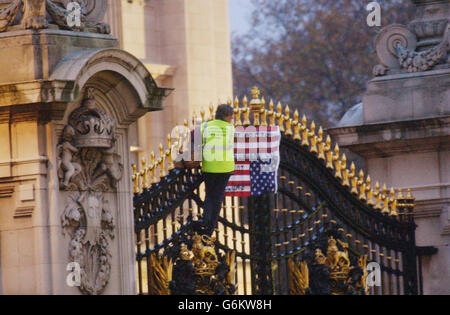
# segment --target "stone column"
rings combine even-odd
[[[66,0],[43,2],[49,20],[33,19],[43,10],[33,11],[31,6],[25,6],[27,22],[19,19],[17,5],[27,1],[11,1],[0,12],[0,58],[0,139],[2,146],[0,154],[0,288],[2,294],[135,294],[136,286],[133,216],[129,152],[129,126],[147,112],[161,110],[166,91],[159,88],[143,64],[132,55],[117,48],[117,40],[109,34],[109,26],[101,22],[107,1],[89,1],[80,25],[69,26],[67,18],[70,12],[65,9]]]
[[[374,182],[379,181],[400,189],[411,189],[416,199],[415,220],[418,225],[416,233],[416,242],[418,246],[434,246],[439,250],[436,255],[423,257],[423,289],[425,294],[450,294],[450,250],[449,246],[450,238],[450,103],[449,25],[450,5],[448,0],[413,0],[417,7],[417,17],[407,26],[394,24],[383,28],[375,39],[375,44],[379,63],[374,69],[375,78],[369,82],[362,103],[350,110],[341,121],[338,127],[328,130],[342,146],[348,148],[365,158],[368,171]]]

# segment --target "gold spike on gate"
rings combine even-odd
[[[283,132],[285,131],[284,124],[284,116],[282,111],[283,111],[281,103],[279,102],[277,105],[276,118],[277,116],[278,121],[278,125],[279,127],[281,132]]]
[[[260,111],[261,119],[261,126],[266,127],[268,126],[267,119],[267,117],[266,102],[264,97],[261,99],[262,107]]]
[[[375,185],[375,190],[374,194],[375,200],[375,209],[377,210],[381,210],[382,208],[381,202],[382,198],[382,196],[380,190],[380,185],[378,181],[377,181]]]
[[[372,206],[376,205],[375,204],[373,200],[373,197],[374,193],[372,188],[372,184],[370,175],[369,174],[366,180],[366,185],[367,201],[368,205]]]
[[[173,149],[170,133],[167,137],[168,146],[168,150],[166,150],[167,164],[168,171],[174,170],[175,166],[173,162],[173,156],[172,158]]]
[[[205,118],[206,114],[205,110],[203,108],[200,112],[201,120],[203,122],[207,121],[206,120]]]
[[[156,165],[155,154],[153,150],[150,155],[151,161],[151,166],[150,170],[151,178],[151,184],[156,184],[158,181],[156,174]]]
[[[392,187],[389,193],[390,194],[389,198],[390,206],[390,211],[389,215],[392,216],[396,216],[398,215],[397,210],[397,201],[395,197],[395,191],[393,187]]]
[[[165,155],[164,151],[163,146],[161,143],[159,146],[160,156],[160,160],[159,158],[158,163],[160,168],[160,172],[159,177],[162,178],[166,176],[165,167]]]
[[[332,170],[333,168],[334,170],[333,161],[333,154],[331,146],[331,138],[328,134],[326,141],[325,149],[326,163],[326,167]]]
[[[239,106],[239,101],[238,97],[236,97],[234,103],[235,109],[234,107],[235,120],[235,124],[236,126],[240,126],[242,125],[241,116],[241,110]]]
[[[318,158],[322,160],[324,160],[326,159],[325,154],[325,144],[323,140],[323,129],[324,128],[320,127],[318,133],[318,140],[317,138],[318,144]]]
[[[356,174],[356,168],[354,162],[352,162],[350,168],[350,172],[349,176],[351,180],[351,193],[357,195],[358,195],[358,183],[357,185],[358,180]]]
[[[132,165],[133,174],[132,178],[133,182],[133,192],[136,194],[140,193],[139,180],[139,176],[140,176],[138,172],[137,171],[137,165],[135,164]]]
[[[269,103],[269,110],[268,114],[269,116],[269,125],[272,127],[276,125],[275,121],[276,115],[276,114],[274,110],[274,103],[272,99],[271,99]]]
[[[366,185],[364,177],[364,171],[362,170],[360,170],[359,174],[358,185],[360,194],[359,195],[359,199],[362,200],[366,200]]]
[[[340,152],[338,144],[336,144],[334,151],[333,159],[335,163],[335,171],[336,169],[335,176],[337,178],[342,179],[342,171],[341,166],[342,168],[342,163],[340,157]]]
[[[242,109],[244,116],[244,120],[243,125],[247,126],[251,125],[250,118],[250,108],[248,106],[248,101],[247,96],[244,96],[243,102],[244,108]]]
[[[349,187],[350,185],[349,176],[349,172],[347,168],[347,158],[345,153],[344,153],[341,160],[342,176],[342,183],[344,187]]]
[[[142,170],[141,168],[140,176],[142,177],[142,189],[147,189],[149,188],[148,179],[147,175],[149,170],[147,167],[147,163],[145,158],[142,158],[141,163]]]
[[[389,198],[387,194],[387,188],[385,184],[384,183],[382,190],[382,198],[381,196],[383,203],[383,207],[381,213],[384,214],[388,214],[390,213],[389,204]]]
[[[285,110],[285,114],[286,128],[285,135],[290,136],[294,135],[293,134],[292,127],[292,119],[290,117],[290,109],[288,105],[286,105]]]
[[[310,128],[309,136],[310,138],[310,152],[314,153],[318,153],[317,143],[318,139],[315,133],[316,126],[314,121],[312,121]]]
[[[303,115],[301,122],[302,140],[301,146],[309,146],[309,131],[307,125],[307,119],[305,115]]]
[[[300,141],[301,139],[300,133],[301,127],[300,123],[299,122],[299,113],[297,109],[296,109],[294,113],[294,119],[293,123],[294,127],[294,135],[293,139],[296,140]]]
[[[215,109],[213,105],[211,104],[209,107],[210,117],[209,119],[210,121],[215,119],[214,111]],[[231,102],[228,104],[231,105]]]

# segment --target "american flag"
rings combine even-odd
[[[235,171],[226,188],[226,196],[237,196],[241,197],[256,196],[266,193],[275,193],[277,190],[277,172],[279,165],[279,150],[281,135],[279,127],[275,126],[268,127],[262,126],[258,127],[250,126],[248,127],[237,127],[235,135],[235,161],[236,166]]]

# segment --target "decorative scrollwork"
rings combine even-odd
[[[59,147],[60,151],[60,160],[58,170],[60,181],[60,188],[70,192],[69,201],[63,212],[61,219],[64,233],[71,236],[69,256],[71,262],[77,262],[81,268],[81,281],[80,290],[86,294],[99,294],[103,292],[110,278],[111,262],[111,254],[109,248],[109,240],[114,238],[114,219],[104,192],[114,191],[122,175],[123,167],[120,161],[120,157],[115,151],[115,123],[106,113],[96,108],[96,103],[91,89],[82,105],[69,116],[69,124],[64,128]]]
[[[20,0],[14,0],[8,5],[4,8],[0,10],[0,32],[3,32],[7,30],[8,26],[10,26],[14,21],[16,17],[19,12],[22,1]]]
[[[434,47],[425,51],[421,52],[410,51],[400,44],[397,45],[397,54],[399,61],[400,65],[410,73],[430,70],[431,69],[447,56],[448,46],[448,41],[442,43],[438,46]]]
[[[106,10],[106,0],[76,0],[72,1],[66,0],[10,0],[10,3],[0,10],[0,32],[6,32],[11,25],[20,24],[26,29],[43,29],[48,28],[49,23],[55,24],[61,29],[74,31],[93,32],[105,34],[110,34],[110,25],[99,22],[102,18]],[[79,24],[75,23],[69,25],[69,21],[74,12],[65,7],[71,2],[75,2],[79,4],[80,8]],[[18,21],[17,16],[23,3],[23,15]],[[47,12],[49,17],[47,21]]]

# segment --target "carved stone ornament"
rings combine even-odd
[[[79,289],[86,294],[101,294],[109,281],[111,265],[111,256],[109,248],[109,240],[114,238],[114,220],[104,193],[115,190],[118,182],[122,179],[123,166],[120,162],[121,157],[115,152],[115,121],[104,112],[96,108],[93,90],[88,90],[87,95],[81,106],[70,114],[68,122],[64,129],[58,146],[59,154],[58,174],[60,181],[60,189],[70,191],[69,201],[64,210],[61,220],[64,234],[69,234],[71,238],[69,250],[70,262],[77,262],[81,268],[81,281]]]
[[[0,32],[5,32],[13,27],[20,26],[26,29],[44,29],[49,27],[49,24],[53,24],[64,30],[91,32],[109,34],[110,32],[110,25],[100,22],[104,15],[106,10],[106,0],[8,0],[0,2]],[[70,3],[77,3],[77,6],[69,7]],[[19,15],[20,11],[22,11],[23,15]],[[75,17],[79,14],[79,19]]]
[[[382,29],[375,39],[375,46],[377,53],[379,63],[373,70],[373,74],[376,76],[406,72],[412,73],[426,71],[435,69],[437,65],[449,64],[449,54],[450,50],[449,43],[449,28],[448,19],[449,3],[444,0],[427,1],[425,0],[413,0],[417,8],[416,18],[407,26],[395,24],[386,27]]]

